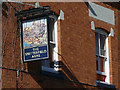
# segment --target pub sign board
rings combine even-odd
[[[21,30],[22,35],[21,33],[22,37],[21,35],[22,39],[21,39],[22,41],[22,50],[23,62],[30,61],[39,60],[48,59],[49,57],[49,51],[48,36],[48,30],[47,19],[45,18],[39,18],[41,19],[28,20],[22,21],[22,30],[21,28],[22,32]]]

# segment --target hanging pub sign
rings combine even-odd
[[[43,59],[49,58],[49,54],[48,43],[48,34],[47,23],[47,19],[45,18],[41,18],[43,19],[31,20],[27,21],[23,21],[22,26],[22,32],[23,48],[23,57],[24,61],[38,60]]]
[[[55,12],[51,11],[49,6],[42,6],[44,7],[30,9],[28,10],[19,11],[15,14],[17,17],[18,28],[21,30],[21,44],[22,58],[23,62],[39,60],[48,60],[50,55],[48,54],[50,54],[49,49],[49,35],[48,30],[49,32],[48,27],[49,27],[48,22],[48,18],[53,18],[53,19],[57,17],[58,16]]]

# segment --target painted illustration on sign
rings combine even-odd
[[[48,46],[48,39],[47,24],[47,19],[43,18],[45,19],[34,20],[30,20],[25,22],[23,22],[22,27],[23,37],[22,35],[23,45],[23,59],[24,61],[39,60],[45,59],[49,58],[49,54],[48,49],[49,51]]]
[[[47,34],[47,20],[45,19],[41,19],[39,20],[31,21],[23,23],[23,36],[24,48],[31,47],[31,46],[34,47],[32,46],[44,45],[48,44],[48,43],[47,39],[48,41]]]

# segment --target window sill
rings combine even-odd
[[[60,73],[52,68],[42,66],[42,71],[50,72],[51,73],[55,73],[57,74]]]
[[[41,73],[45,75],[54,77],[59,78],[64,78],[64,74],[61,72],[57,71],[52,68],[42,66],[42,72]]]
[[[97,80],[96,83],[99,83],[106,84],[110,85],[111,84],[103,81],[101,81]]]
[[[109,84],[109,83],[97,80],[96,83],[97,86],[101,88],[107,88],[112,89],[116,89],[115,86],[116,85]]]

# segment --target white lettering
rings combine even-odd
[[[40,54],[36,55],[32,55],[32,58],[40,57]]]
[[[33,51],[38,51],[40,49],[38,48],[33,48]]]
[[[30,55],[32,53],[25,53],[26,56]]]

